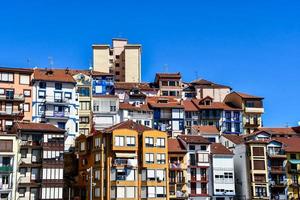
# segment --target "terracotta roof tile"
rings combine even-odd
[[[183,103],[182,103],[176,99],[172,97],[148,97],[147,99],[150,106],[150,107],[157,108],[184,108]],[[162,102],[163,101],[165,102]]]
[[[227,88],[231,89],[231,87],[224,85],[218,84],[204,79],[201,79],[193,81],[192,80],[191,84],[206,88]]]
[[[228,149],[220,143],[212,143],[211,146],[211,150],[212,154],[218,154],[229,155],[233,155],[233,153]]]
[[[120,103],[119,105],[119,109],[124,110],[140,111],[153,111],[149,108],[148,104],[142,104],[138,106],[133,105],[129,103]]]
[[[73,83],[75,84],[76,82],[75,80],[69,72],[68,74],[65,70],[57,69],[47,69],[49,70],[43,69],[34,69],[34,80],[51,81],[56,82]]]
[[[185,111],[194,112],[198,111],[198,109],[196,105],[190,100],[183,100],[183,104],[184,108]]]
[[[187,151],[183,144],[177,139],[175,138],[169,138],[168,141],[168,151],[171,152],[185,152]]]
[[[281,137],[274,139],[282,143],[283,143],[283,147],[286,152],[291,153],[300,153],[300,138],[298,137],[292,137],[286,138]]]
[[[66,131],[64,130],[59,128],[51,124],[45,123],[40,123],[22,122],[18,122],[13,126],[15,126],[17,130],[29,131],[44,132],[59,132],[63,133]]]
[[[31,74],[33,73],[33,69],[29,68],[23,68],[7,67],[0,67],[0,72],[15,72],[27,74]]]
[[[280,128],[276,128],[262,127],[263,128],[258,128],[258,131],[254,133],[256,133],[256,134],[262,131],[268,132],[269,133],[273,136],[274,135],[296,135],[297,133],[293,127]]]
[[[233,134],[223,134],[221,135],[232,142],[232,143],[237,144],[243,144],[245,142],[243,137],[241,136],[240,136]]]
[[[192,129],[196,131],[200,134],[220,134],[220,132],[217,128],[216,126],[193,126]]]
[[[235,93],[241,97],[241,98],[246,99],[263,99],[263,97],[256,96],[244,93],[238,92],[232,92]]]
[[[102,76],[109,75],[113,76],[113,74],[102,72],[91,70],[93,71],[87,70],[73,69],[69,69],[69,73],[73,76],[80,73],[87,75],[98,76]],[[64,70],[65,72],[65,69],[58,69],[60,70]]]
[[[199,144],[210,144],[210,142],[205,138],[201,136],[197,135],[179,135],[178,138],[179,138],[186,142],[186,143]]]
[[[110,133],[115,130],[120,129],[128,129],[137,131],[139,133],[143,132],[147,130],[155,130],[153,129],[152,129],[146,126],[144,126],[135,122],[131,120],[127,120],[112,126],[104,129],[103,132],[106,133]]]

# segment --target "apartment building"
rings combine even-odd
[[[131,120],[140,124],[150,127],[152,127],[153,123],[153,112],[149,107],[147,102],[146,95],[143,93],[138,89],[133,89],[127,93],[126,94],[125,100],[124,102],[119,104],[120,110],[119,108],[120,121],[124,121]]]
[[[88,135],[91,131],[93,119],[92,110],[90,109],[92,104],[92,97],[98,95],[104,95],[113,94],[114,90],[113,85],[113,75],[108,73],[99,72],[91,70],[69,70],[69,72],[77,82],[76,87],[76,91],[79,95],[78,99],[79,101],[79,112],[78,110],[79,118],[79,134],[83,134]]]
[[[211,171],[212,177],[213,199],[216,200],[229,200],[234,199],[235,195],[235,185],[234,170],[234,166],[233,153],[220,143],[212,143],[211,146],[211,151],[212,173]]]
[[[14,121],[31,121],[32,108],[32,88],[30,84],[31,82],[33,70],[24,68],[4,68],[0,67],[0,79],[1,83],[0,90],[0,132],[5,132],[9,130],[12,126]]]
[[[64,166],[63,159],[65,130],[58,128],[51,124],[41,123],[17,122],[12,128],[11,134],[17,135],[19,147],[17,157],[17,176],[15,184],[16,186],[16,199],[23,200],[52,199],[63,199],[63,171]]]
[[[225,103],[229,103],[234,106],[243,110],[243,117],[242,122],[243,120],[244,133],[248,133],[246,134],[252,133],[257,129],[261,127],[262,127],[262,115],[264,112],[263,103],[263,99],[265,98],[238,92],[232,92],[225,97],[224,101]]]
[[[150,97],[157,96],[158,92],[158,89],[154,87],[154,85],[150,83],[131,83],[121,82],[117,82],[114,84],[115,96],[116,94],[119,98],[120,102],[124,102],[126,97],[126,94],[131,91],[134,90],[139,90],[141,94],[142,93],[145,94],[145,95]]]
[[[118,96],[114,95],[94,95],[92,101],[93,121],[93,125],[96,130],[101,130],[105,128],[107,128],[116,124],[120,122],[119,109],[119,101]]]
[[[16,196],[16,175],[18,159],[18,145],[16,135],[12,134],[11,134],[0,133],[0,199],[7,200],[14,200]]]
[[[207,96],[206,98],[200,99],[183,100],[184,109],[185,115],[185,130],[186,134],[191,133],[191,127],[196,125],[207,126],[214,126],[218,128],[222,133],[233,134],[231,133],[238,134],[242,133],[243,128],[242,123],[242,110],[233,106],[220,102],[213,102],[213,98]]]
[[[216,102],[223,102],[223,101],[228,93],[229,94],[231,91],[231,87],[224,85],[218,84],[204,79],[201,79],[193,81],[189,84],[190,88],[194,88],[196,98],[198,99],[202,99],[208,96],[212,97],[213,101]]]
[[[187,186],[187,192],[190,198],[197,200],[207,200],[211,198],[212,191],[210,186],[209,177],[211,176],[210,171],[210,152],[211,154],[210,146],[210,142],[206,139],[201,136],[189,135],[179,135],[178,138],[180,140],[187,150],[187,175],[188,179]]]
[[[92,193],[94,199],[145,199],[149,198],[162,199],[168,199],[168,180],[167,176],[168,172],[168,159],[167,134],[150,128],[131,121],[125,121],[105,129],[94,135],[86,136],[82,135],[76,140],[79,158],[79,175],[81,173],[80,184],[82,188],[81,199],[89,198]],[[90,179],[93,186],[93,192],[90,194],[90,186],[86,181],[87,179],[90,184]]]
[[[187,172],[187,151],[185,147],[178,138],[168,138],[168,147],[169,169],[169,194],[168,194],[170,199],[188,199],[187,186],[188,181]]]
[[[78,123],[79,119],[78,112],[79,105],[78,101],[78,97],[76,93],[76,81],[72,76],[68,69],[64,70],[58,69],[35,69],[32,83],[33,85],[33,94],[32,121],[39,123],[49,123],[54,125],[62,129],[66,130],[67,137],[65,143],[65,150],[67,151],[74,147],[74,140],[78,133],[79,124]],[[89,103],[80,103],[80,110],[83,110],[89,106]]]
[[[152,109],[154,114],[153,117],[153,128],[154,128],[161,131],[166,131],[169,135],[170,136],[176,136],[183,133],[184,131],[184,107],[181,101],[171,97],[149,97],[147,98],[150,109]]]
[[[178,73],[157,73],[155,77],[154,84],[157,87],[155,88],[159,88],[159,96],[167,96],[174,97],[180,99],[182,94],[182,86],[181,75],[178,71]]]
[[[111,73],[115,75],[115,82],[141,82],[141,44],[129,44],[127,39],[118,38],[114,38],[112,41],[112,46],[109,45],[95,44],[92,46],[93,52],[93,69],[100,72]]]

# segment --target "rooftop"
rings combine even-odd
[[[198,125],[200,126],[193,126],[192,129],[196,130],[198,133],[203,134],[220,134],[220,132],[217,128],[216,126],[202,126]]]
[[[169,138],[168,141],[168,151],[171,152],[186,152],[186,148],[184,146],[177,138]]]
[[[195,80],[190,83],[193,85],[194,85],[206,88],[226,88],[231,89],[231,87],[224,85],[219,84],[203,79],[198,79],[200,80]]]
[[[34,80],[50,81],[57,82],[71,83],[75,84],[76,82],[75,80],[69,72],[65,70],[59,69],[34,69]]]
[[[114,130],[123,129],[128,129],[137,131],[139,133],[149,130],[155,130],[148,127],[137,123],[131,120],[126,120],[128,121],[124,121],[110,127],[104,129],[103,132],[106,133],[110,133],[114,131]]]
[[[228,149],[220,143],[212,143],[211,146],[211,150],[212,154],[216,154],[229,155],[233,155],[233,153]]]
[[[186,143],[197,144],[210,144],[210,142],[205,138],[201,136],[197,135],[179,135],[178,138],[179,138],[186,142]]]
[[[239,144],[243,144],[245,142],[243,137],[241,136],[240,136],[233,134],[222,134],[223,138],[224,137],[233,143],[238,145]]]
[[[59,128],[51,124],[46,123],[42,123],[24,122],[18,122],[13,126],[18,130],[26,131],[43,132],[58,132],[63,133],[66,131],[64,130]]]

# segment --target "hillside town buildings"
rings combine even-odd
[[[141,45],[132,45],[125,39],[113,39],[112,48],[108,45],[93,45],[93,66],[88,69],[56,68],[0,68],[0,199],[14,200],[81,199],[122,199],[126,200],[141,199],[233,200],[272,199],[280,200],[299,199],[300,143],[300,127],[291,127],[269,128],[263,126],[264,98],[255,95],[239,92],[228,86],[203,79],[187,82],[180,72],[155,73],[154,82],[141,82]]]

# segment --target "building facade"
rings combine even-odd
[[[79,123],[78,109],[83,110],[90,110],[90,103],[88,100],[87,102],[81,101],[80,106],[78,102],[78,97],[76,91],[76,82],[72,75],[68,69],[64,70],[56,69],[34,69],[33,86],[33,94],[32,121],[38,123],[42,122],[46,123],[50,123],[62,129],[66,130],[67,136],[65,143],[66,152],[74,147],[74,143],[75,139],[78,135]]]
[[[135,83],[137,82],[141,82],[141,44],[129,44],[127,39],[116,38],[112,40],[112,47],[109,45],[94,44],[92,47],[93,49],[93,69],[100,72],[111,73],[115,75],[115,82],[131,82]]]

